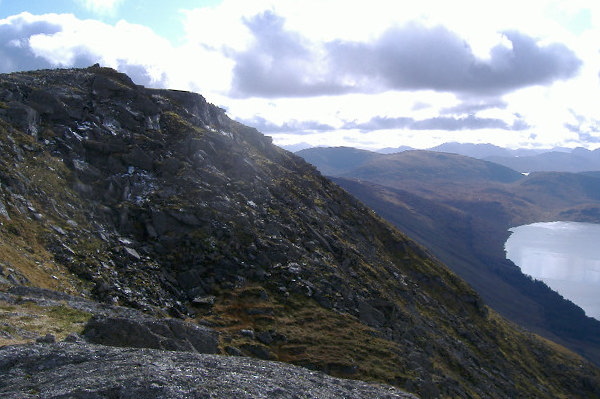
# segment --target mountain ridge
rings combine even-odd
[[[174,317],[209,326],[219,333],[219,353],[283,361],[339,376],[391,384],[426,398],[451,397],[588,396],[600,392],[600,370],[573,353],[516,328],[486,307],[474,290],[425,250],[323,176],[301,158],[279,148],[254,129],[235,122],[198,94],[142,88],[115,70],[96,66],[84,69],[37,71],[0,75],[0,191],[2,287],[29,285],[76,294],[104,304],[130,307],[157,318]],[[25,305],[19,302],[9,312],[26,312]]]
[[[600,149],[590,150],[580,147],[574,149],[561,147],[541,149],[530,149],[526,148],[512,149],[489,144],[447,142],[434,147],[421,150],[406,146],[395,148],[385,148],[371,152],[389,155],[409,151],[429,151],[456,154],[487,161],[502,165],[520,172],[525,173],[544,171],[551,172],[587,172],[600,170]],[[313,147],[306,145],[294,152],[304,157],[309,157],[313,148],[322,150],[329,147]],[[336,172],[323,169],[324,174],[329,175]],[[319,165],[326,166],[322,161]],[[350,149],[353,147],[345,147]]]

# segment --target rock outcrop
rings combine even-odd
[[[0,292],[0,303],[6,308],[26,307],[39,309],[39,313],[48,314],[57,309],[83,316],[78,326],[74,324],[65,327],[64,335],[67,340],[105,345],[109,346],[143,348],[193,352],[212,354],[219,353],[218,333],[210,328],[178,319],[163,317],[154,317],[134,309],[100,303],[50,290],[23,286],[13,286],[5,292]],[[12,335],[19,335],[18,323],[12,322],[10,313],[3,317],[4,337],[8,339]],[[42,342],[54,342],[58,338],[49,332],[35,335],[32,331],[21,330],[24,335]],[[34,318],[36,314],[20,312],[16,318],[30,317]],[[56,318],[48,323],[56,324]]]
[[[416,397],[389,386],[369,384],[365,382],[334,378],[321,373],[282,363],[268,362],[255,359],[209,355],[186,352],[170,352],[146,349],[119,348],[73,343],[58,343],[15,346],[0,348],[0,396],[7,399],[44,398],[76,398],[80,399],[123,398],[199,399],[268,398],[371,399],[375,398],[386,399],[399,398],[416,399]]]

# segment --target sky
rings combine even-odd
[[[227,110],[229,116],[272,137],[275,143],[290,150],[313,146],[349,146],[371,150],[400,147],[429,148],[445,142],[488,143],[511,148],[600,148],[600,3],[596,0],[419,0],[168,0],[0,0],[0,73],[49,68],[86,67],[97,63],[129,74],[136,83],[151,87],[194,91],[203,95],[208,101]]]

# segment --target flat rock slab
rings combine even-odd
[[[0,348],[0,396],[4,398],[95,398],[164,398],[242,399],[247,398],[334,399],[417,398],[391,386],[375,385],[360,381],[340,379],[299,367],[277,362],[260,361],[256,359],[148,349],[120,348],[86,344],[64,343],[19,345]]]

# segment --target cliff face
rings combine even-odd
[[[43,71],[0,75],[0,256],[2,280],[6,285],[27,284],[85,296],[93,300],[135,308],[154,315],[194,319],[219,331],[221,352],[289,362],[341,376],[391,383],[426,397],[585,397],[600,392],[599,370],[574,355],[515,329],[485,307],[473,290],[420,247],[380,219],[298,157],[275,146],[259,132],[229,119],[222,111],[194,93],[148,89],[134,85],[128,77],[108,68],[92,67],[87,69]]]

